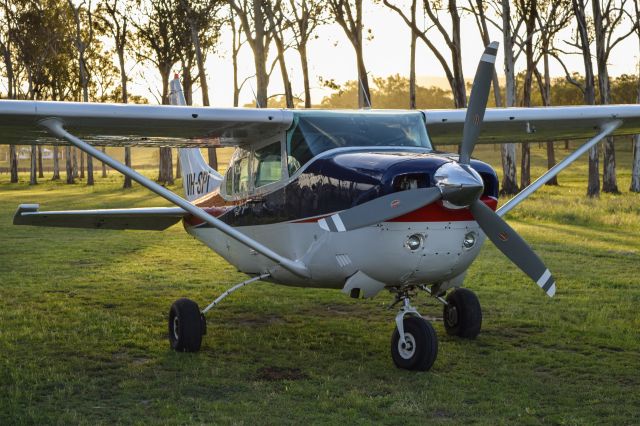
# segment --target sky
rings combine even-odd
[[[381,77],[397,74],[408,76],[409,70],[410,30],[398,15],[381,4],[377,5],[366,1],[363,16],[365,29],[370,28],[374,37],[364,42],[364,58],[370,76]],[[318,37],[310,42],[309,48],[310,76],[313,103],[317,104],[332,91],[322,87],[319,78],[327,80],[333,79],[339,84],[356,79],[355,52],[340,26],[336,23],[318,28]],[[223,107],[233,107],[233,75],[231,57],[231,29],[225,28],[216,52],[209,54],[206,64],[212,106]],[[473,16],[463,15],[462,20],[463,67],[465,79],[472,81],[483,46]],[[614,49],[609,62],[609,74],[614,77],[624,73],[637,75],[640,52],[637,36],[632,35]],[[429,85],[443,85],[444,72],[433,54],[422,41],[418,40],[416,71],[419,83]],[[304,93],[299,58],[294,49],[287,51],[287,63],[294,93],[302,98]],[[239,62],[240,81],[255,74],[250,46],[245,43],[240,53]],[[250,78],[241,91],[240,105],[254,102],[255,78]],[[281,77],[277,65],[270,80],[269,95],[283,93]],[[566,59],[569,70],[584,73],[581,55],[571,55]],[[133,83],[134,91],[154,101],[147,89],[154,81]],[[563,41],[571,37],[571,31],[565,31],[557,36],[556,43],[561,49],[572,50]],[[557,62],[551,61],[551,76],[563,76],[564,72]],[[490,27],[491,39],[502,42],[502,32]],[[496,65],[499,74],[503,74],[503,56],[500,51]],[[427,33],[443,46],[435,29]],[[156,72],[145,71],[146,79],[157,79]],[[516,65],[516,71],[521,71],[525,66],[521,58]],[[201,96],[197,93],[194,97],[194,103],[201,103]],[[276,47],[272,47],[270,52],[273,60]]]

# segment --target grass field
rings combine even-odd
[[[448,337],[440,320],[434,321],[441,348],[433,369],[426,374],[395,369],[388,353],[395,312],[384,309],[392,297],[384,293],[372,300],[353,300],[336,291],[291,288],[259,283],[233,295],[209,316],[203,348],[198,354],[175,354],[168,347],[166,317],[171,302],[186,295],[202,305],[245,277],[184,232],[179,224],[164,232],[70,230],[11,226],[12,215],[19,203],[40,202],[43,209],[135,207],[167,204],[139,187],[121,191],[121,178],[113,173],[90,188],[81,183],[71,186],[48,182],[30,188],[25,182],[10,185],[5,174],[0,180],[0,424],[182,424],[186,423],[233,424],[437,424],[444,423],[521,424],[634,424],[640,416],[640,195],[628,193],[630,159],[625,144],[619,152],[619,180],[623,195],[586,199],[586,164],[584,159],[560,177],[561,187],[546,187],[506,218],[531,243],[557,277],[558,294],[550,300],[488,242],[467,276],[466,285],[477,293],[483,306],[483,331],[475,342]],[[423,297],[415,302],[423,314],[439,318],[442,308]],[[535,146],[533,175],[540,174],[544,165],[542,151]],[[497,166],[497,150],[481,148],[477,155]]]

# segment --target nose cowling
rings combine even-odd
[[[455,162],[450,162],[439,167],[434,176],[434,180],[442,195],[442,199],[458,207],[463,207],[468,206],[478,199],[484,191],[484,187],[483,180],[477,172],[467,164],[462,164]]]

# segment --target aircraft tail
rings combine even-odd
[[[223,180],[223,176],[207,164],[199,148],[179,148],[179,155],[185,196],[188,201],[192,201],[219,188]],[[170,84],[170,103],[173,105],[186,105],[184,94],[177,74]]]

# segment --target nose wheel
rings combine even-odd
[[[391,354],[394,364],[399,368],[408,370],[425,371],[429,370],[432,366],[436,359],[438,350],[438,342],[436,333],[431,323],[421,317],[417,310],[410,305],[409,297],[407,293],[397,294],[397,302],[402,301],[403,305],[400,309],[396,317],[396,328],[393,333],[391,339]]]

